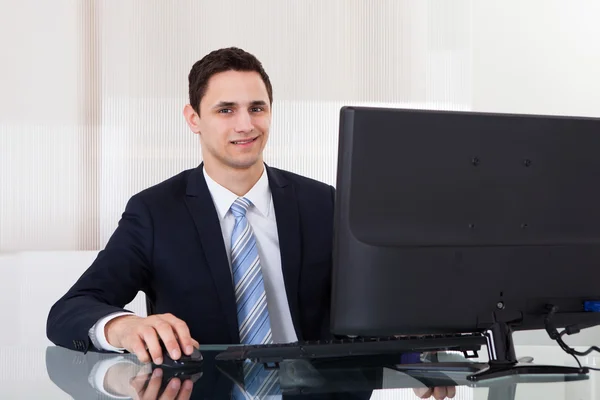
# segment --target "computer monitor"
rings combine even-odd
[[[600,119],[563,117],[360,107],[345,107],[341,109],[334,234],[332,310],[332,333],[343,335],[378,336],[400,334],[430,334],[492,332],[497,360],[515,362],[511,331],[548,328],[549,306],[556,306],[550,322],[556,328],[575,324],[586,327],[600,324],[600,312],[586,312],[583,304],[600,307]]]

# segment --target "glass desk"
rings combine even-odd
[[[183,373],[162,368],[162,376],[151,377],[156,366],[138,363],[135,356],[89,352],[85,354],[53,346],[17,346],[0,346],[0,398],[15,399],[43,398],[48,399],[118,399],[125,398],[156,399],[213,399],[230,398],[239,368],[233,363],[216,362],[214,357],[228,346],[202,346],[204,361],[201,368]],[[345,399],[417,399],[428,391],[428,387],[438,387],[455,392],[455,399],[489,400],[506,399],[600,399],[600,372],[592,371],[583,380],[567,381],[557,376],[505,378],[477,383],[467,381],[466,377],[469,373],[463,364],[446,364],[464,360],[458,353],[438,353],[438,362],[432,357],[424,357],[423,370],[403,371],[402,366],[380,365],[373,359],[366,359],[350,364],[325,365],[298,361],[287,361],[281,364],[277,374],[284,398]],[[518,357],[533,357],[535,364],[575,365],[575,361],[556,346],[516,346]],[[177,389],[181,389],[181,379],[191,391],[171,398],[168,385],[176,381]],[[595,367],[600,364],[600,356],[581,357],[582,364]],[[468,360],[471,363],[485,362],[487,357]]]
[[[96,252],[31,252],[12,255],[0,254],[0,305],[0,399],[69,399],[156,398],[152,391],[156,385],[145,384],[152,369],[151,365],[141,365],[130,355],[90,353],[84,354],[53,346],[45,336],[46,318],[51,305],[69,288],[96,256]],[[428,376],[401,372],[392,367],[370,366],[366,362],[361,365],[325,369],[298,364],[280,382],[285,393],[308,392],[306,398],[322,398],[418,399],[417,394],[426,393],[428,385],[457,385],[455,399],[484,400],[490,398],[511,399],[513,394],[516,399],[575,400],[600,399],[600,372],[591,371],[586,380],[566,382],[553,378],[554,382],[520,382],[508,379],[474,384],[465,380],[466,372],[441,373],[436,371]],[[234,385],[231,372],[214,362],[214,356],[227,346],[204,346],[202,350],[205,360],[201,370],[189,377],[193,384],[190,398],[197,399],[227,398]],[[520,337],[516,347],[517,358],[533,357],[535,364],[575,366],[575,361],[549,340],[545,332],[533,333]],[[600,330],[584,331],[567,341],[581,350],[599,342]],[[600,368],[600,353],[579,358],[584,365]],[[126,308],[139,312],[146,306],[141,297]],[[169,383],[169,374],[162,374],[159,384]],[[482,347],[481,358],[472,361],[487,361],[487,352]],[[445,361],[456,356],[440,354],[440,360]]]

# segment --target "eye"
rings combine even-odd
[[[253,107],[249,110],[251,110],[251,112],[260,112],[264,111],[264,108],[262,107]]]
[[[219,113],[223,113],[224,114],[233,112],[233,110],[229,108],[223,108],[225,109],[221,109],[217,112]]]

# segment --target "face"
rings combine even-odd
[[[223,169],[246,169],[263,164],[262,154],[268,138],[271,119],[271,111],[266,86],[257,72],[227,71],[211,76],[205,94],[200,103],[200,115],[196,114],[189,104],[184,111],[186,119],[192,131],[200,135],[204,162],[207,167]]]

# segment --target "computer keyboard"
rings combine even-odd
[[[476,333],[468,334],[454,334],[374,338],[361,338],[321,341],[311,341],[280,344],[252,345],[231,346],[215,357],[221,361],[239,361],[247,359],[259,363],[278,363],[284,360],[305,359],[326,359],[363,356],[379,356],[412,352],[441,351],[462,351],[467,359],[477,356],[477,352],[486,342],[485,335]]]

